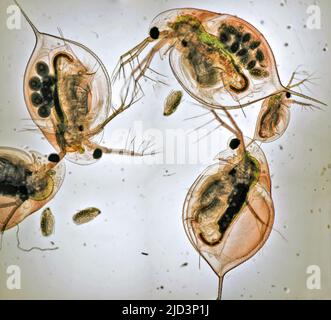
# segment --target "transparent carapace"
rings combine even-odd
[[[127,64],[131,65],[137,62],[132,69],[127,83],[135,86],[139,83],[139,79],[145,75],[156,53],[160,52],[163,57],[168,55],[171,68],[178,81],[187,92],[196,100],[210,108],[233,109],[244,107],[272,95],[285,92],[320,103],[319,101],[292,90],[296,83],[286,88],[282,85],[279,77],[273,52],[264,36],[253,26],[244,20],[232,15],[191,8],[167,10],[154,18],[151,24],[148,37],[122,56],[114,73],[115,78],[120,75]],[[139,56],[149,44],[154,45],[143,58]]]
[[[253,256],[265,243],[272,229],[274,218],[274,209],[271,194],[271,180],[267,161],[261,148],[254,142],[248,138],[244,138],[240,130],[230,115],[226,112],[231,121],[231,126],[222,120],[216,113],[212,111],[217,120],[226,128],[236,135],[230,140],[228,149],[222,152],[216,156],[217,163],[210,166],[200,174],[188,191],[183,208],[183,222],[186,233],[192,245],[207,262],[219,278],[219,287],[218,298],[221,298],[223,276],[229,271]]]

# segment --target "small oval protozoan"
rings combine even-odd
[[[179,90],[176,91],[174,90],[170,92],[166,99],[164,106],[164,111],[163,115],[165,116],[169,116],[175,112],[181,102],[183,96],[183,92]]]
[[[91,221],[97,217],[101,212],[98,208],[93,207],[89,207],[78,212],[73,216],[73,220],[75,224],[79,225],[87,223]]]
[[[40,222],[41,232],[44,237],[47,237],[53,234],[54,230],[55,223],[55,219],[53,214],[50,208],[45,208],[42,213]]]

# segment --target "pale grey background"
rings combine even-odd
[[[123,158],[106,156],[96,164],[82,168],[67,161],[67,175],[62,188],[50,205],[56,216],[56,232],[52,239],[61,249],[54,252],[21,252],[16,248],[15,229],[5,233],[4,246],[0,254],[0,299],[44,298],[59,299],[83,298],[118,299],[216,299],[217,278],[205,263],[198,270],[198,256],[185,236],[181,220],[181,211],[186,192],[194,180],[218,152],[223,150],[229,135],[222,129],[222,143],[212,145],[205,162],[198,165],[134,164]],[[274,227],[288,240],[286,242],[276,231],[272,233],[267,243],[255,257],[232,271],[224,278],[224,299],[331,299],[331,222],[331,169],[327,167],[331,162],[330,135],[330,107],[315,112],[293,107],[291,122],[286,134],[279,140],[263,147],[270,164],[273,180],[273,197],[276,211]],[[276,56],[282,81],[286,83],[291,73],[298,65],[318,78],[310,88],[313,95],[330,104],[330,51],[324,47],[330,44],[331,5],[329,1],[179,1],[107,1],[103,0],[87,1],[70,0],[62,1],[20,0],[21,4],[39,29],[55,35],[60,26],[66,37],[81,42],[95,51],[111,73],[119,56],[146,36],[150,20],[158,13],[170,8],[189,6],[238,15],[255,25],[267,38]],[[0,32],[1,46],[0,69],[0,144],[22,148],[26,146],[46,154],[53,150],[39,132],[31,133],[21,130],[33,125],[24,104],[22,88],[23,73],[34,44],[34,36],[29,26],[22,20],[22,30],[8,30],[6,26],[6,10],[12,1],[0,0]],[[192,129],[203,123],[203,119],[182,121],[188,117],[202,112],[188,97],[173,117],[165,119],[162,115],[162,102],[171,88],[146,83],[146,98],[114,121],[106,130],[104,141],[109,146],[114,128],[131,128],[135,121],[142,121],[144,128],[159,128],[163,132],[170,128]],[[49,240],[41,237],[39,229],[40,211],[21,223],[21,241],[26,248],[32,245],[49,246]],[[99,207],[103,214],[88,225],[77,227],[70,221],[74,211],[92,205]],[[22,289],[10,291],[6,287],[6,267],[15,264],[22,269]],[[320,5],[322,15],[322,30],[310,30],[304,27],[308,17],[306,10],[310,4]],[[322,290],[307,290],[306,284],[308,265],[319,265],[322,273]],[[238,121],[246,135],[252,137],[258,106],[247,109],[247,119],[238,112]],[[169,75],[167,63],[156,60],[153,66]],[[202,147],[209,140],[201,140]],[[148,256],[141,255],[141,251],[148,252]],[[169,82],[178,87],[170,77]],[[170,147],[163,152],[173,152]],[[189,264],[185,267],[180,266],[185,262]]]

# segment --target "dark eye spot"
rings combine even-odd
[[[48,75],[49,71],[49,69],[48,65],[44,62],[38,62],[36,65],[36,71],[38,74],[39,75],[43,77],[44,76]]]
[[[102,157],[102,153],[103,153],[101,149],[98,148],[94,150],[93,154],[93,158],[96,159],[100,159]]]
[[[54,153],[53,153],[49,155],[48,158],[49,161],[54,163],[58,163],[60,160],[60,158],[58,154]]]
[[[150,33],[149,33],[151,38],[155,40],[159,38],[159,33],[160,35],[159,29],[157,27],[153,27],[150,29]]]
[[[291,93],[290,92],[286,92],[286,98],[289,98],[287,99],[291,98]]]
[[[251,37],[251,34],[249,33],[247,33],[243,35],[242,42],[245,43],[249,41],[250,41]]]
[[[49,117],[49,116],[51,112],[50,108],[46,106],[42,106],[41,107],[40,106],[38,110],[38,114],[41,118],[45,118]]]
[[[31,90],[35,90],[36,91],[40,89],[41,87],[41,82],[39,78],[40,77],[32,77],[29,81],[29,86]]]
[[[256,66],[256,62],[257,61],[253,60],[249,62],[247,66],[248,71],[249,70],[252,69]]]
[[[238,51],[240,45],[239,42],[235,42],[231,45],[230,50],[233,54],[234,53]]]
[[[33,105],[37,107],[38,106],[42,104],[43,100],[42,96],[39,93],[35,92],[33,93],[32,93],[31,97],[31,101]]]
[[[240,140],[237,138],[235,138],[231,140],[229,146],[232,150],[233,150],[237,149],[240,144]]]
[[[84,126],[83,125],[79,125],[78,129],[80,130],[78,131],[82,131],[80,132],[84,131]]]
[[[183,47],[187,47],[188,43],[186,40],[182,40],[181,44],[182,44]]]

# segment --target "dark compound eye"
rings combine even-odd
[[[58,163],[60,160],[60,158],[58,154],[54,153],[53,153],[49,155],[48,158],[49,161],[54,163]]]
[[[182,40],[182,42],[181,42],[183,47],[187,47],[188,44],[186,40]]]
[[[45,106],[41,106],[41,108],[40,106],[38,110],[38,114],[41,118],[45,118],[49,117],[50,113],[51,113],[51,109],[49,107]]]
[[[102,153],[103,153],[101,149],[98,148],[94,150],[93,154],[93,158],[96,159],[100,159],[102,157]]]
[[[34,106],[38,106],[42,104],[43,100],[42,96],[39,93],[35,92],[33,93],[32,93],[31,97],[31,101]]]
[[[48,65],[44,62],[38,62],[36,65],[36,70],[38,74],[39,75],[43,77],[44,76],[48,75],[49,71],[49,69]]]
[[[82,132],[84,130],[84,126],[83,125],[79,125],[78,130]]]
[[[32,77],[29,81],[29,86],[31,90],[35,90],[36,91],[40,89],[41,87],[41,82],[39,78],[40,77]]]
[[[155,40],[159,38],[159,33],[160,35],[159,29],[157,27],[153,27],[151,28],[149,33],[151,38]]]
[[[286,98],[289,98],[287,99],[291,98],[291,93],[290,92],[286,92]]]
[[[237,149],[240,144],[240,140],[236,138],[235,138],[231,140],[229,144],[229,147],[233,150]]]

